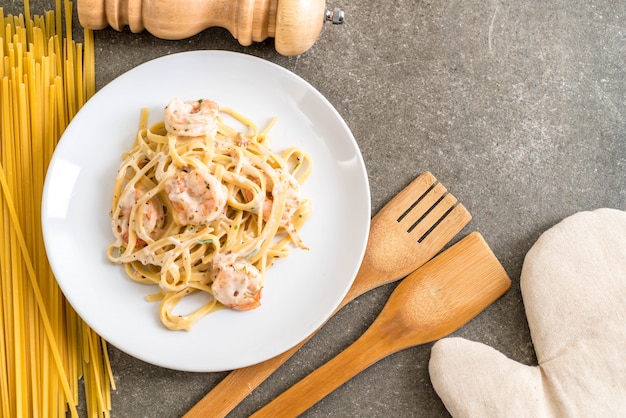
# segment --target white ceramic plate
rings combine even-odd
[[[223,51],[194,51],[166,56],[143,64],[124,74],[100,90],[80,111],[71,122],[56,149],[47,174],[43,198],[43,229],[45,244],[52,267],[62,291],[82,319],[110,343],[127,353],[149,363],[177,370],[205,372],[230,370],[261,362],[287,350],[303,340],[326,320],[346,294],[360,265],[368,236],[371,205],[366,170],[356,142],[345,122],[327,100],[307,82],[278,65],[247,55]],[[274,115],[280,118],[271,131],[272,149],[279,151],[293,145],[301,147],[313,157],[313,171],[301,192],[312,200],[313,212],[300,234],[310,251],[293,249],[287,259],[280,260],[268,271],[261,308],[245,312],[222,310],[201,319],[190,332],[168,330],[158,321],[158,303],[145,302],[145,296],[156,291],[155,287],[135,283],[126,277],[121,266],[112,264],[106,259],[106,248],[113,240],[109,216],[114,178],[124,152],[131,148],[142,107],[151,109],[150,124],[162,119],[164,106],[174,97],[189,100],[206,97],[239,111],[263,127]]]

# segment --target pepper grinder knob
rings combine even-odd
[[[345,16],[344,11],[338,8],[334,8],[331,12],[331,10],[326,10],[325,15],[325,20],[330,22],[334,25],[343,24],[344,22]]]
[[[341,9],[325,10],[325,0],[135,0],[77,0],[77,8],[79,23],[85,28],[95,30],[103,29],[109,26],[121,32],[127,25],[133,34],[146,30],[158,38],[174,40],[190,37],[210,27],[221,27],[226,29],[244,46],[263,41],[269,37],[275,38],[275,49],[281,54],[287,56],[299,55],[309,49],[318,38],[325,20],[337,24],[343,23],[344,17]]]

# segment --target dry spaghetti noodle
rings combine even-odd
[[[42,239],[40,206],[45,172],[57,142],[71,119],[95,90],[93,35],[88,29],[84,33],[84,45],[72,39],[72,2],[57,0],[56,13],[51,11],[31,18],[28,1],[24,1],[24,16],[5,15],[0,7],[0,148],[0,232],[2,243],[0,247],[0,417],[50,416],[65,417],[67,412],[77,417],[79,379],[84,382],[86,408],[89,416],[108,416],[110,408],[110,389],[113,384],[105,342],[82,322],[62,295],[49,266]]]

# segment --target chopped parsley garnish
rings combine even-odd
[[[258,253],[259,249],[258,247],[256,248],[251,252],[247,255],[246,254],[245,259],[248,259],[254,256]]]

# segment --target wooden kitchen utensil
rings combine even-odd
[[[245,47],[270,37],[275,38],[275,48],[280,54],[288,56],[301,54],[310,48],[318,38],[325,20],[337,24],[343,23],[343,13],[340,9],[325,10],[325,0],[150,0],[78,0],[77,6],[79,21],[83,27],[96,30],[110,26],[118,31],[127,26],[134,33],[146,30],[157,37],[165,39],[183,39],[196,34],[210,27],[221,27],[226,29]]]
[[[375,288],[398,280],[424,264],[433,257],[461,231],[471,218],[470,213],[446,189],[430,172],[425,172],[413,181],[381,209],[371,221],[369,237],[362,264],[352,285],[347,294],[335,312],[360,295]],[[209,416],[216,418],[224,417],[250,393],[297,351],[307,340],[282,354],[261,363],[233,371],[187,413],[184,418],[195,418]]]
[[[252,417],[273,417],[296,416],[302,413],[358,373],[384,357],[403,349],[442,338],[465,324],[506,292],[510,286],[510,280],[507,274],[487,244],[479,233],[475,231],[439,255],[403,280],[394,291],[378,317],[366,332],[354,343],[330,361],[293,386],[256,413]]]

